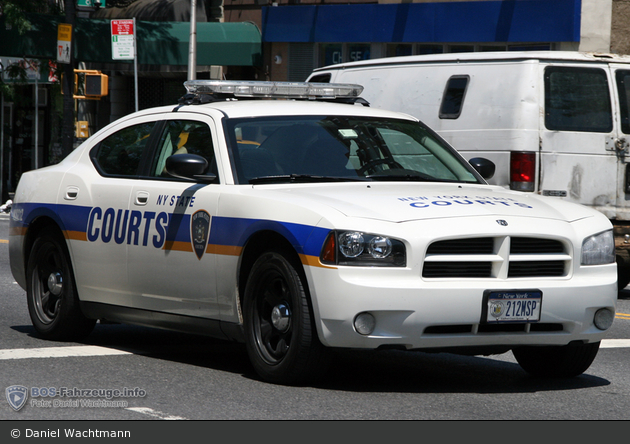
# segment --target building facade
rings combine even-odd
[[[314,68],[347,61],[415,54],[474,51],[557,50],[630,54],[630,0],[252,0],[195,0],[198,47],[195,78],[220,78],[249,80],[304,81]],[[103,0],[97,8],[92,0],[78,0],[73,48],[76,68],[96,69],[109,76],[108,95],[98,100],[77,100],[75,120],[88,124],[87,131],[77,133],[76,144],[112,121],[138,109],[172,103],[184,93],[182,84],[188,77],[188,58],[191,0]],[[31,70],[12,97],[0,97],[0,199],[4,201],[17,184],[22,171],[58,162],[60,158],[60,115],[62,96],[55,70],[56,26],[62,18],[46,19],[35,19],[33,29],[23,36],[16,36],[5,26],[0,26],[0,63],[5,66],[18,60],[27,63],[34,60],[41,67],[38,75]],[[137,20],[138,48],[137,88],[134,79],[134,65],[129,61],[116,61],[111,58],[109,24],[111,20],[133,18]],[[10,81],[3,70],[3,79]]]
[[[237,13],[231,8],[243,3],[235,0],[225,0],[225,17],[246,17],[260,24],[269,77],[275,80],[299,81],[304,79],[313,68],[338,63],[364,59],[430,53],[482,51],[561,50],[626,54],[630,52],[630,38],[628,33],[630,13],[630,0],[489,0],[414,0],[410,2],[395,0],[380,0],[376,2],[297,0],[280,0],[261,7],[259,12]]]

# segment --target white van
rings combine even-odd
[[[593,207],[605,214],[614,223],[619,269],[619,289],[630,283],[630,151],[630,56],[554,51],[539,52],[498,52],[456,53],[388,58],[347,63],[316,69],[307,80],[312,82],[356,83],[364,86],[363,97],[374,107],[401,111],[417,117],[436,131],[467,158],[484,157],[493,161],[498,169],[489,182],[516,190],[552,196]]]

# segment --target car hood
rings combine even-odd
[[[272,186],[276,192],[287,193],[307,206],[318,205],[329,207],[349,217],[364,218],[394,222],[444,218],[482,216],[506,217],[511,216],[561,220],[569,222],[592,216],[596,211],[583,206],[569,203],[556,198],[542,197],[534,194],[515,192],[497,186],[453,184],[403,183],[361,182],[363,183],[325,184],[300,184],[289,187],[281,186]]]

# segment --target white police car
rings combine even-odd
[[[11,210],[10,259],[15,280],[25,289],[32,322],[42,338],[72,340],[88,335],[98,319],[185,331],[245,342],[253,365],[263,380],[290,384],[307,382],[324,372],[332,348],[428,350],[475,354],[513,352],[520,365],[533,376],[578,376],[590,366],[614,318],[617,293],[612,224],[598,211],[558,200],[510,191],[484,183],[494,166],[483,159],[473,159],[474,168],[432,131],[410,116],[370,108],[359,98],[361,86],[328,84],[198,81],[186,82],[189,93],[177,105],[144,110],[113,123],[91,137],[59,164],[23,174]],[[276,96],[286,100],[259,100]]]

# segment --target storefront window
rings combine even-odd
[[[427,54],[440,54],[444,52],[443,47],[442,45],[429,45],[419,44],[421,45],[417,45],[416,52],[416,54],[420,55]]]
[[[413,54],[413,48],[411,44],[388,44],[387,47],[387,57],[404,56],[408,56]]]
[[[320,44],[320,61],[319,66],[326,66],[341,63],[343,62],[343,44],[339,43],[333,44]]]
[[[353,61],[366,60],[370,59],[370,44],[349,44],[348,47],[347,61]]]
[[[321,44],[319,54],[319,66],[326,66],[345,62],[349,62],[370,59],[370,44],[357,43],[351,44],[333,43],[331,44]]]

